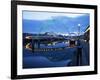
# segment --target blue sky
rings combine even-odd
[[[80,33],[82,34],[87,27],[88,25],[89,27],[90,21],[90,16],[87,12],[87,14],[77,13],[65,13],[61,12],[63,13],[58,12],[60,13],[56,12],[57,13],[53,12],[41,12],[27,11],[23,11],[23,33],[40,33],[51,32],[55,32],[53,33],[67,35],[70,33],[75,33],[77,36],[78,31],[78,27],[80,27]]]

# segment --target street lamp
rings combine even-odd
[[[82,25],[78,24],[78,34],[77,45],[80,46],[80,26]]]
[[[80,39],[80,26],[82,25],[78,24],[78,36],[77,47],[78,45],[77,50],[77,65],[80,65],[78,66],[82,65],[82,48],[80,42],[81,44]]]
[[[80,26],[82,25],[78,24],[78,36],[80,36]]]

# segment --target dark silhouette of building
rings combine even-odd
[[[90,39],[90,26],[88,26],[85,31],[84,36],[84,38],[88,43]]]

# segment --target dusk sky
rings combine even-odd
[[[89,26],[90,22],[90,16],[89,14],[75,13],[61,13],[55,12],[57,13],[53,12],[41,12],[27,11],[23,11],[23,21],[22,19],[23,23],[23,33],[39,33],[52,32],[58,34],[68,35],[70,33],[75,33],[77,36],[78,30],[78,26],[80,26],[80,30],[81,34],[83,33],[85,29]]]

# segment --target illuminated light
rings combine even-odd
[[[47,45],[49,46],[53,44],[49,43]]]
[[[53,45],[56,45],[56,42],[53,42]]]
[[[81,26],[79,23],[78,26]]]
[[[27,36],[24,38],[28,39],[32,39],[32,36]]]
[[[69,44],[68,40],[67,42],[66,40],[65,44]]]
[[[29,43],[24,47],[27,49],[32,50],[32,48],[31,43]]]

